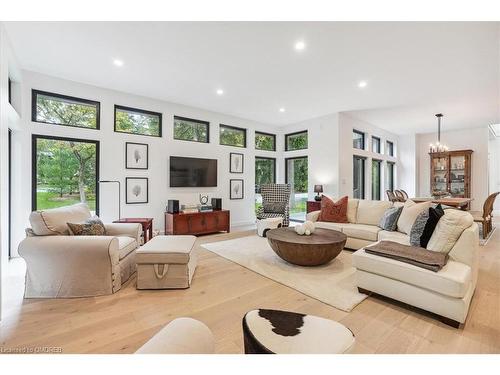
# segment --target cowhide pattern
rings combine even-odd
[[[305,315],[303,314],[291,312],[262,309],[259,309],[259,316],[269,321],[273,327],[272,331],[277,334],[283,336],[295,336],[300,334],[300,329],[304,324],[304,319]]]

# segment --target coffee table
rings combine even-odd
[[[270,245],[274,252],[280,257],[286,261],[293,264],[303,266],[318,266],[329,262],[341,253],[343,249],[347,239],[346,235],[338,231],[326,229],[317,228],[313,234],[309,236],[296,234],[293,228],[288,227],[269,230],[267,233],[267,238]]]

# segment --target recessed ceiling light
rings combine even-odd
[[[285,108],[280,108],[279,111],[281,112],[285,112]]]
[[[118,59],[114,59],[113,62],[114,65],[120,67],[124,65],[124,62],[122,60]]]
[[[294,46],[296,50],[300,51],[305,49],[306,46],[304,41],[297,41]]]
[[[360,81],[358,84],[358,87],[361,88],[365,88],[367,86],[367,82],[363,80],[364,81]]]
[[[217,89],[216,91],[217,95],[223,95],[224,93],[225,92],[221,89]]]

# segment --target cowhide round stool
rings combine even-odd
[[[338,322],[316,316],[284,311],[263,309],[249,311],[243,318],[244,345],[246,354],[339,354],[348,352],[353,347],[355,340],[353,333],[347,328]]]

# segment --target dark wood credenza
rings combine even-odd
[[[165,212],[165,235],[197,235],[221,232],[230,232],[230,210],[215,210],[210,212],[184,213],[176,213],[176,214]]]
[[[307,201],[306,208],[306,213],[309,213],[315,211],[319,211],[321,208],[321,201]]]

